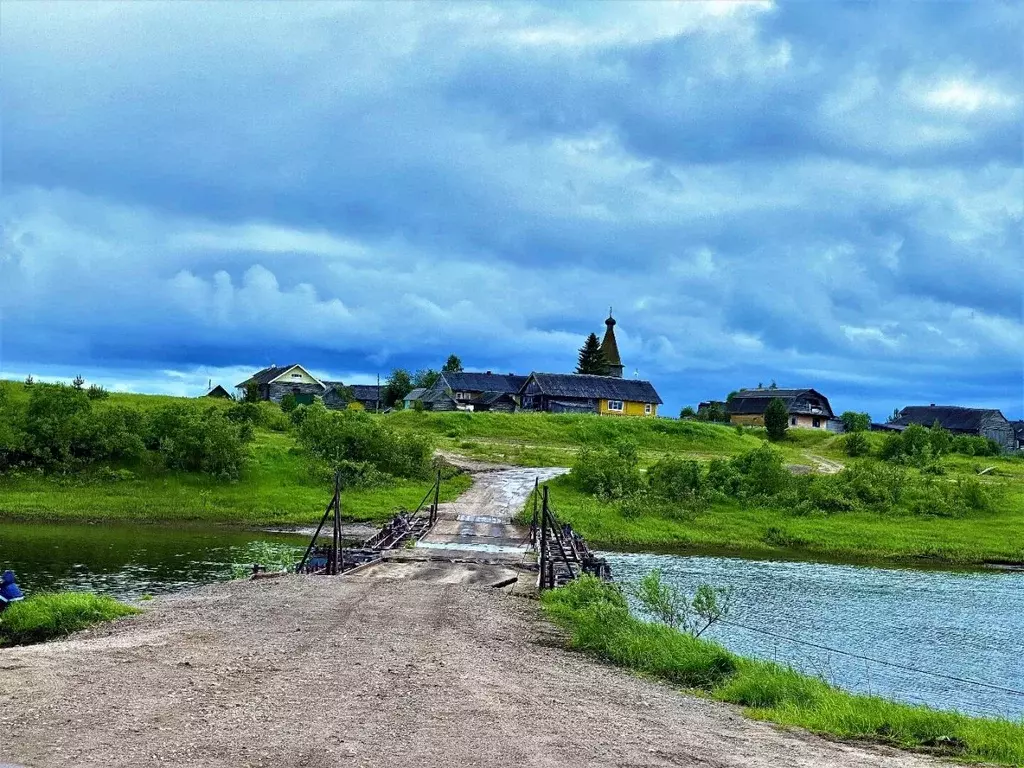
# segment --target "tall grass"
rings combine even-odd
[[[904,748],[929,751],[968,760],[983,760],[1016,766],[1024,762],[1024,722],[979,718],[845,692],[819,680],[774,663],[738,657],[713,642],[697,639],[669,627],[647,623],[631,615],[619,591],[588,576],[561,589],[545,592],[541,602],[551,618],[570,633],[570,646],[632,670],[703,692],[719,700],[744,706],[751,716],[844,739],[866,739]]]
[[[63,593],[41,594],[15,603],[0,616],[0,646],[37,643],[63,637],[97,623],[139,613],[138,609],[109,598],[85,593],[67,592]]]

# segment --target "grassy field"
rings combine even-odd
[[[61,476],[22,472],[15,475],[0,475],[0,519],[31,521],[121,520],[143,522],[192,521],[246,525],[307,524],[318,519],[333,491],[330,478],[312,477],[291,433],[257,429],[247,465],[239,481],[226,481],[200,474],[136,471],[124,479],[115,473],[93,472]],[[382,488],[356,488],[342,492],[343,513],[351,519],[373,521],[386,519],[397,508],[412,509],[421,501],[432,481],[402,479]],[[182,400],[162,396],[114,395],[98,404],[118,403],[150,409]],[[442,500],[453,500],[471,484],[468,476],[458,476],[442,483]]]
[[[744,508],[737,503],[713,505],[705,511],[669,518],[658,515],[622,516],[616,503],[601,501],[578,491],[569,477],[560,477],[549,483],[551,505],[561,521],[570,523],[594,546],[612,549],[656,549],[709,551],[760,556],[773,554],[847,561],[887,561],[971,565],[988,562],[1024,563],[1024,509],[1019,505],[966,518],[939,518],[903,515],[893,516],[869,513],[847,513],[798,516],[783,510]]]
[[[139,613],[137,609],[107,597],[75,592],[40,594],[15,603],[0,616],[0,646],[36,643],[63,637],[97,623]]]
[[[1024,722],[983,719],[841,691],[822,681],[771,662],[738,657],[713,642],[697,639],[669,627],[642,621],[631,615],[617,590],[588,577],[561,589],[544,593],[543,606],[550,617],[570,633],[570,646],[618,665],[745,708],[749,716],[844,739],[863,739],[907,749],[921,750],[969,761],[981,761],[1020,766],[1024,760]]]

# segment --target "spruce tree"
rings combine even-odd
[[[576,373],[581,374],[608,375],[609,371],[609,365],[595,333],[590,333],[579,353],[578,362]]]

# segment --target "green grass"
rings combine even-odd
[[[750,716],[842,739],[881,742],[902,748],[927,751],[966,760],[981,760],[1017,766],[1024,762],[1024,722],[979,718],[845,692],[819,680],[774,663],[738,657],[715,643],[694,638],[668,627],[641,621],[630,614],[617,590],[588,577],[566,587],[543,594],[542,603],[547,614],[570,634],[570,646],[620,666],[694,690],[719,700],[744,706]]]
[[[250,448],[251,456],[239,481],[226,481],[193,473],[133,472],[128,479],[104,479],[98,474],[51,476],[34,473],[0,476],[0,519],[35,521],[117,520],[143,522],[192,521],[252,525],[308,524],[318,519],[332,493],[331,479],[311,476],[305,458],[301,455],[291,434],[259,429]],[[358,488],[342,491],[343,512],[349,519],[373,521],[387,519],[397,507],[412,509],[421,501],[432,480],[399,480],[383,488]],[[470,479],[465,475],[442,482],[441,500],[450,501],[469,488]],[[149,396],[125,395],[136,400],[148,400]]]
[[[109,598],[85,593],[65,592],[64,593],[40,594],[15,603],[0,616],[0,646],[37,643],[63,637],[97,623],[139,613],[138,609]]]
[[[1024,503],[1003,500],[998,510],[957,519],[857,512],[798,516],[783,510],[746,508],[735,502],[711,505],[707,510],[670,517],[655,514],[626,517],[620,513],[618,503],[602,501],[579,491],[567,475],[549,482],[550,503],[561,520],[570,523],[592,546],[629,549],[650,548],[728,552],[759,555],[790,553],[821,558],[872,562],[885,561],[971,565],[989,562],[1024,563]],[[532,502],[525,509],[532,511]]]

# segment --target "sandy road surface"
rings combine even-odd
[[[837,744],[744,719],[734,708],[685,695],[560,649],[532,599],[483,588],[392,580],[290,576],[270,581],[222,583],[185,596],[157,600],[145,615],[86,632],[64,642],[0,651],[0,760],[32,766],[359,766],[815,766],[923,766],[936,764],[922,758],[872,748]]]

